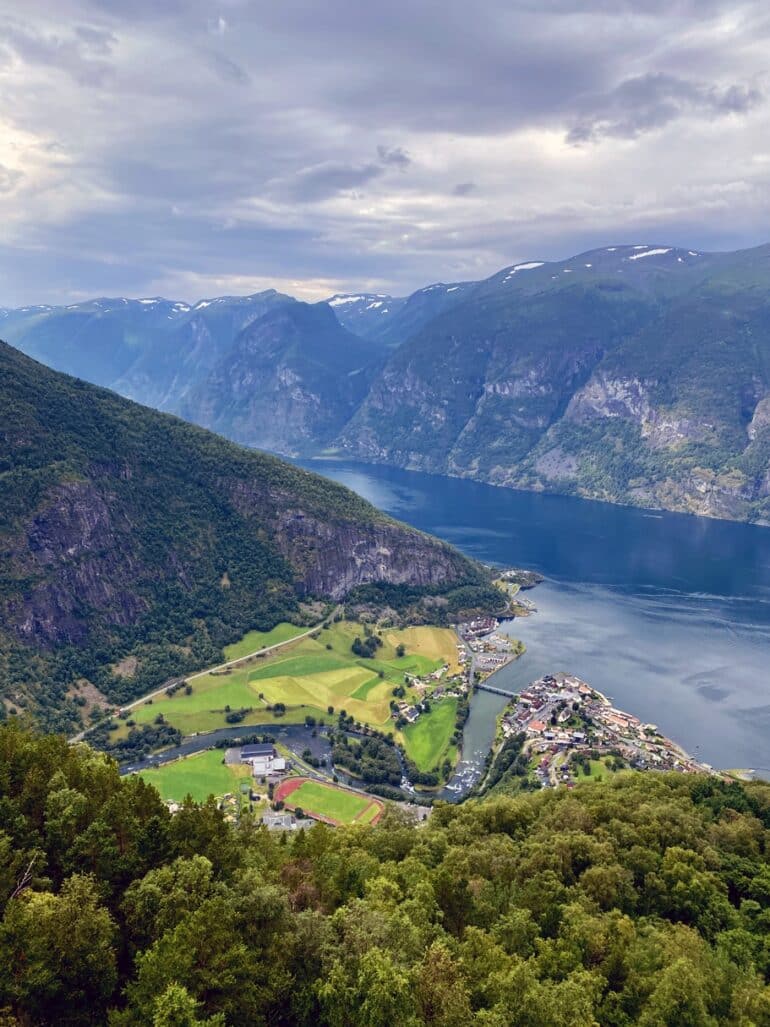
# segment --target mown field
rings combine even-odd
[[[425,675],[448,663],[451,673],[458,669],[455,634],[447,628],[421,627],[382,631],[383,644],[373,659],[358,658],[350,649],[355,638],[364,636],[363,625],[342,620],[318,631],[316,637],[303,638],[229,669],[193,679],[189,696],[183,688],[170,697],[163,695],[132,709],[129,719],[138,725],[151,724],[160,716],[187,736],[229,726],[227,715],[237,711],[246,711],[238,724],[302,723],[307,716],[330,723],[343,710],[362,724],[385,731],[395,730],[389,711],[394,687],[404,685],[404,674]],[[457,704],[450,701],[435,703],[434,710],[400,735],[410,756],[423,769],[430,769],[447,754]],[[270,633],[251,633],[229,650],[227,655],[271,644]],[[130,725],[121,720],[113,739],[127,735]],[[279,625],[273,632],[302,631],[291,624]],[[278,716],[272,708],[282,703],[286,710]],[[396,656],[397,646],[405,645],[405,656]]]
[[[432,703],[430,714],[421,716],[414,724],[407,725],[402,732],[407,753],[422,771],[430,771],[442,762],[445,757],[450,754],[450,740],[454,730],[457,707],[457,699],[446,699]]]
[[[297,787],[296,780],[290,780],[283,783],[276,792],[276,797],[284,800],[288,808],[294,809],[298,807],[307,813],[326,818],[340,824],[371,823],[382,810],[382,804],[375,799],[313,780],[305,780]]]
[[[236,660],[267,647],[285,642],[305,632],[307,628],[299,626],[286,622],[281,622],[268,632],[249,631],[240,641],[224,648],[225,662]]]
[[[159,767],[141,771],[139,775],[148,783],[154,786],[164,800],[180,802],[189,794],[196,801],[203,802],[211,795],[218,797],[239,791],[241,784],[250,780],[250,767],[246,765],[229,766],[222,763],[224,754],[222,750],[215,749],[195,754]]]

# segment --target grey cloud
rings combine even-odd
[[[770,215],[770,146],[766,158],[762,44],[770,39],[764,5],[754,0],[483,0],[478,17],[469,18],[467,0],[389,0],[388,5],[366,5],[357,0],[270,2],[183,0],[23,0],[24,21],[0,18],[0,65],[4,46],[16,55],[0,76],[0,124],[19,132],[13,163],[26,173],[0,199],[4,238],[0,254],[0,305],[77,291],[146,293],[146,282],[206,274],[336,279],[344,291],[377,282],[377,290],[404,293],[427,282],[481,277],[517,260],[562,256],[608,241],[672,240],[701,248],[759,242]],[[724,118],[725,131],[747,109],[763,120],[754,140],[725,139],[723,153],[699,135],[709,118]],[[573,145],[608,135],[633,140],[611,168],[609,147],[576,151],[562,145],[566,131]],[[726,166],[739,167],[752,186],[739,194],[722,194]],[[676,121],[687,162],[651,129]],[[8,242],[10,227],[27,255],[17,261]],[[472,204],[449,200],[473,195]]]
[[[209,64],[214,71],[223,81],[233,83],[239,85],[245,85],[251,81],[251,77],[239,64],[217,51],[207,51],[206,58]]]
[[[588,102],[594,107],[592,112],[579,118],[567,133],[567,142],[577,145],[607,137],[634,139],[643,133],[658,128],[686,115],[715,116],[747,112],[764,100],[763,94],[754,87],[735,84],[722,89],[663,73],[647,73],[624,81],[605,96]]]
[[[294,200],[306,203],[326,199],[343,191],[361,187],[384,173],[382,166],[372,163],[350,165],[334,161],[327,161],[300,170],[285,185],[285,191]]]
[[[380,160],[383,164],[395,166],[404,171],[412,162],[412,160],[408,153],[401,147],[395,147],[389,148],[383,145],[378,145],[377,152]]]
[[[16,169],[11,169],[0,163],[0,193],[4,193],[11,192],[19,183],[23,177],[23,173]]]
[[[109,56],[112,52],[114,45],[118,42],[117,38],[112,32],[90,26],[82,25],[75,28],[75,35],[95,54],[103,56]]]
[[[81,26],[67,36],[41,32],[27,25],[8,20],[0,24],[0,41],[13,51],[20,60],[26,63],[47,68],[56,68],[70,75],[79,85],[104,86],[112,76],[112,65],[104,58],[110,54],[116,38],[110,33],[92,29],[87,26]]]

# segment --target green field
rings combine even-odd
[[[456,659],[456,637],[449,629],[421,627],[385,631],[376,659],[362,659],[352,654],[351,645],[356,636],[364,637],[363,625],[341,620],[307,637],[288,642],[279,649],[220,672],[207,674],[191,680],[192,693],[188,696],[182,689],[170,697],[162,695],[131,710],[130,718],[138,725],[150,724],[160,715],[186,736],[228,726],[226,716],[229,711],[248,710],[240,724],[302,723],[307,715],[328,721],[343,709],[361,723],[386,731],[394,729],[389,707],[394,686],[404,686],[404,673],[425,675]],[[249,652],[259,641],[254,631],[228,652]],[[442,726],[436,731],[441,740],[436,750],[443,754],[448,736]],[[279,718],[267,708],[281,702],[287,709]],[[126,735],[130,727],[122,720],[114,738]],[[427,733],[425,725],[435,717],[430,713],[417,736]],[[395,656],[399,644],[406,645],[405,656]],[[273,630],[303,630],[284,624]],[[268,633],[258,637],[269,645]],[[407,697],[416,700],[414,692]]]
[[[421,771],[430,772],[449,754],[451,738],[454,732],[457,707],[457,699],[445,699],[432,703],[430,715],[423,715],[413,724],[407,725],[402,732],[406,752]]]
[[[139,776],[156,788],[164,800],[180,802],[189,794],[196,801],[204,801],[211,795],[218,797],[239,791],[241,784],[251,779],[250,768],[246,765],[227,766],[222,763],[224,751],[215,749],[196,754],[156,768],[141,771]]]
[[[345,824],[352,823],[366,811],[366,816],[362,817],[362,822],[370,822],[379,811],[379,807],[373,803],[371,798],[346,791],[314,781],[306,781],[288,797],[290,804],[307,812],[326,817]]]
[[[227,662],[239,659],[261,649],[287,641],[309,629],[288,623],[283,621],[267,632],[250,631],[238,642],[224,648],[225,661]]]
[[[578,765],[575,766],[575,781],[579,783],[582,782],[589,782],[606,781],[617,772],[608,766],[604,759],[595,760],[591,758],[590,763],[590,775],[584,775],[582,768]]]

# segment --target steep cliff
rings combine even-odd
[[[376,356],[371,347],[341,326],[329,305],[296,303],[279,306],[247,326],[177,408],[184,417],[237,441],[291,456],[326,443],[340,431],[366,394]]]
[[[338,439],[342,450],[357,458],[485,480],[499,485],[567,492],[598,499],[770,524],[770,302],[770,247],[732,254],[705,254],[666,246],[606,247],[560,263],[529,262],[506,270],[470,290],[452,311],[433,319],[390,357],[372,383],[369,394]]]
[[[297,612],[303,597],[342,599],[354,586],[375,582],[406,584],[435,593],[470,584],[487,589],[481,570],[450,547],[388,518],[346,489],[267,455],[241,448],[207,432],[47,369],[0,343],[0,691],[8,706],[25,707],[75,719],[68,691],[73,680],[85,679],[111,695],[125,697],[169,676],[218,658],[222,646],[252,627],[265,628]],[[133,657],[130,682],[112,670],[126,656]]]

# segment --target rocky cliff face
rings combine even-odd
[[[248,326],[196,387],[190,391],[179,408],[183,416],[240,442],[292,456],[330,441],[352,414],[364,395],[369,384],[372,349],[341,327],[328,306],[296,303],[276,309]]]
[[[135,553],[121,543],[128,529],[124,516],[114,514],[110,507],[110,497],[102,494],[94,483],[89,481],[68,481],[54,488],[48,493],[11,543],[15,568],[29,584],[23,594],[12,597],[5,610],[6,621],[22,641],[50,645],[81,642],[88,631],[86,616],[92,610],[109,625],[126,627],[147,611],[147,601],[135,593],[135,587],[141,575],[141,566]]]

